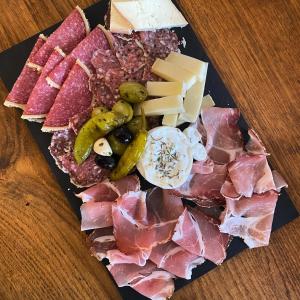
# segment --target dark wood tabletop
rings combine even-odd
[[[120,299],[118,292],[105,269],[97,260],[91,257],[85,243],[85,235],[80,232],[80,225],[25,124],[20,118],[20,110],[4,108],[1,104],[0,110],[0,299]],[[245,1],[211,0],[180,0],[180,4],[211,59],[249,124],[258,132],[271,155],[270,160],[273,166],[280,171],[289,184],[288,192],[298,210],[300,210],[300,0],[249,0]],[[300,299],[300,218],[272,234],[269,247],[247,250],[175,293],[173,299]],[[97,1],[89,0],[41,0],[37,1],[21,0],[0,0],[0,52],[63,19],[76,4],[84,8]],[[0,80],[0,96],[3,100],[8,92]]]

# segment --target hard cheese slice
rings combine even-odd
[[[146,116],[155,116],[173,114],[184,112],[183,101],[183,97],[179,95],[175,95],[177,96],[170,96],[146,101],[141,104],[136,106],[135,109],[135,115],[140,115],[141,113],[141,107],[143,107]]]
[[[204,108],[207,108],[215,106],[215,103],[212,97],[208,94],[209,95],[204,96],[202,101],[201,110]]]
[[[177,65],[184,68],[194,74],[197,75],[197,79],[201,81],[206,79],[207,71],[208,67],[208,63],[202,61],[192,57],[175,52],[171,52],[165,60],[169,62]]]
[[[169,115],[164,115],[162,122],[162,125],[166,126],[175,127],[176,127],[178,116],[178,114],[171,114]]]
[[[159,96],[161,97],[165,96],[180,95],[184,96],[185,94],[184,86],[183,86],[182,82],[154,82],[148,81],[146,85],[147,90],[149,96]]]
[[[114,4],[117,2],[129,2],[126,0],[112,0],[111,2],[110,21],[110,31],[116,33],[127,34],[131,34],[133,30],[133,27],[129,21],[124,17],[120,13],[116,8]]]
[[[188,23],[180,12],[172,2],[171,0],[134,0],[132,1],[117,1],[113,4],[123,17],[131,23],[135,31],[143,31],[161,29],[165,28],[180,27],[185,27]]]
[[[184,102],[184,106],[185,112],[182,113],[181,116],[184,121],[195,123],[200,113],[203,96],[204,93],[205,81],[197,81],[187,92]]]
[[[196,81],[196,75],[195,75],[187,70],[175,64],[165,61],[161,59],[156,59],[156,60],[151,69],[153,73],[168,81],[173,81],[182,82],[184,86],[185,91],[186,90],[192,87]]]

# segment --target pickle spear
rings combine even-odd
[[[122,125],[126,122],[127,117],[117,112],[110,111],[106,112],[100,113],[88,120],[80,130],[77,136],[75,141],[74,152],[74,156],[77,163],[80,164],[86,160],[90,154],[94,144],[96,140],[103,137],[111,131],[116,128]]]

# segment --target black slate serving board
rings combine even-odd
[[[209,62],[208,74],[206,83],[205,94],[210,93],[218,107],[236,107],[232,98],[197,38],[191,27],[188,26],[184,28],[175,30],[180,38],[184,37],[186,41],[186,48],[181,49],[183,53],[205,61]],[[14,46],[0,54],[0,76],[9,91],[11,89],[19,74],[37,38],[38,34]],[[48,150],[49,143],[52,135],[40,132],[41,124],[26,122],[28,127],[48,162],[62,189],[65,193],[70,204],[79,219],[80,217],[80,208],[81,202],[73,195],[79,191],[69,182],[69,176],[58,169]],[[298,217],[299,215],[291,200],[284,189],[279,198],[276,209],[274,219],[272,230],[273,231],[283,226]],[[93,29],[99,23],[104,24],[104,17],[108,8],[108,0],[104,0],[84,10]],[[207,260],[205,263],[194,270],[191,280],[179,279],[175,280],[176,291],[177,290],[216,267],[217,266]],[[234,238],[228,250],[227,259],[231,258],[247,247],[240,238]],[[128,287],[118,288],[123,298],[127,300],[131,299],[140,300],[147,299]],[[246,132],[248,127],[243,117],[241,117],[240,126],[243,132]],[[44,34],[48,35],[56,29],[59,23],[43,31]]]

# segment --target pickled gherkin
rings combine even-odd
[[[131,133],[135,135],[141,130],[143,125],[143,121],[141,116],[136,116],[138,117],[134,117],[130,122],[126,124],[127,126],[127,127]],[[147,126],[146,124],[146,128],[147,130]]]
[[[126,122],[132,121],[131,120],[133,116],[133,111],[132,106],[128,103],[122,100],[119,100],[117,103],[116,102],[112,108],[112,111],[114,111],[124,115],[128,117],[127,118]]]
[[[107,108],[103,106],[98,106],[100,107],[95,107],[92,112],[92,117],[93,117],[101,113],[107,112],[108,110]]]
[[[107,139],[114,154],[116,154],[120,156],[124,153],[127,147],[127,145],[120,142],[114,135],[115,134],[110,134]]]
[[[121,98],[130,103],[140,103],[146,100],[148,95],[147,89],[142,85],[140,83],[134,82],[126,82],[122,84],[121,84],[119,88],[119,93],[121,97]]]
[[[74,152],[74,156],[77,163],[80,164],[86,160],[90,154],[94,144],[97,139],[103,137],[116,128],[122,125],[126,122],[127,117],[117,112],[110,111],[101,113],[100,113],[93,117],[85,123],[79,132],[77,136],[75,141]]]

